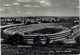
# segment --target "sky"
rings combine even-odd
[[[0,9],[0,13],[1,17],[8,17],[23,16],[27,16],[25,17],[30,16],[79,16],[79,0],[0,0],[0,7],[1,5]]]

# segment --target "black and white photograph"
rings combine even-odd
[[[80,55],[80,30],[79,25],[80,27],[79,23],[80,19],[79,21],[79,0],[0,0],[0,31],[1,34],[0,39],[1,47],[0,45],[1,50],[0,51],[1,55]]]

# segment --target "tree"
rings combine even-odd
[[[15,35],[10,35],[8,39],[7,37],[7,40],[8,44],[13,45],[19,45],[23,44],[22,40],[23,42],[23,38],[22,35],[16,33]]]
[[[76,43],[80,45],[80,36],[79,36],[75,38]]]

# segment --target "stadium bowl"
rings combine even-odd
[[[27,44],[31,43],[29,44],[33,44],[35,38],[36,39],[41,39],[39,40],[43,43],[44,42],[46,43],[43,44],[47,43],[44,41],[48,41],[46,40],[48,39],[49,40],[48,43],[51,43],[56,40],[59,41],[57,40],[61,40],[65,38],[66,38],[66,35],[67,37],[70,33],[69,29],[65,27],[59,26],[60,25],[57,26],[52,23],[43,23],[39,24],[35,24],[27,25],[16,26],[5,29],[3,32],[9,36],[10,35],[15,35],[17,33],[21,35],[22,35],[22,37],[30,43]],[[38,42],[37,40],[35,41]],[[30,41],[32,42],[29,42]]]

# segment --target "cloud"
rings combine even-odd
[[[31,2],[33,0],[17,0],[17,2]]]
[[[80,9],[80,5],[79,7],[76,7]]]
[[[24,14],[28,15],[33,14],[33,12],[27,12]]]
[[[5,4],[2,6],[6,7],[10,7],[12,5],[8,4]]]
[[[18,2],[22,2],[33,3],[39,3],[43,6],[51,6],[51,2],[50,4],[49,0],[17,0]]]
[[[17,11],[17,13],[21,13],[21,11]]]
[[[33,7],[30,5],[24,5],[24,7]]]
[[[11,9],[11,7],[2,7],[2,9]]]
[[[4,11],[5,10],[0,8],[0,11]]]
[[[78,6],[80,4],[76,3],[72,3],[73,6]]]
[[[73,8],[75,8],[80,9],[80,6],[73,6]]]
[[[35,6],[33,7],[41,7],[37,5]]]
[[[15,6],[21,5],[18,3],[13,3],[14,7]]]
[[[44,0],[40,0],[39,2],[42,4],[46,3],[48,1]]]
[[[68,2],[68,4],[74,6],[78,6],[79,4],[80,3],[72,2]]]
[[[60,6],[60,4],[55,4],[52,6]]]
[[[47,3],[44,4],[44,6],[51,6],[51,4],[47,2]]]
[[[52,14],[48,12],[47,15],[48,15]]]
[[[47,7],[53,5],[47,0],[39,0],[36,2],[39,2],[42,6],[46,6]]]
[[[40,11],[37,11],[37,13],[40,13]]]

